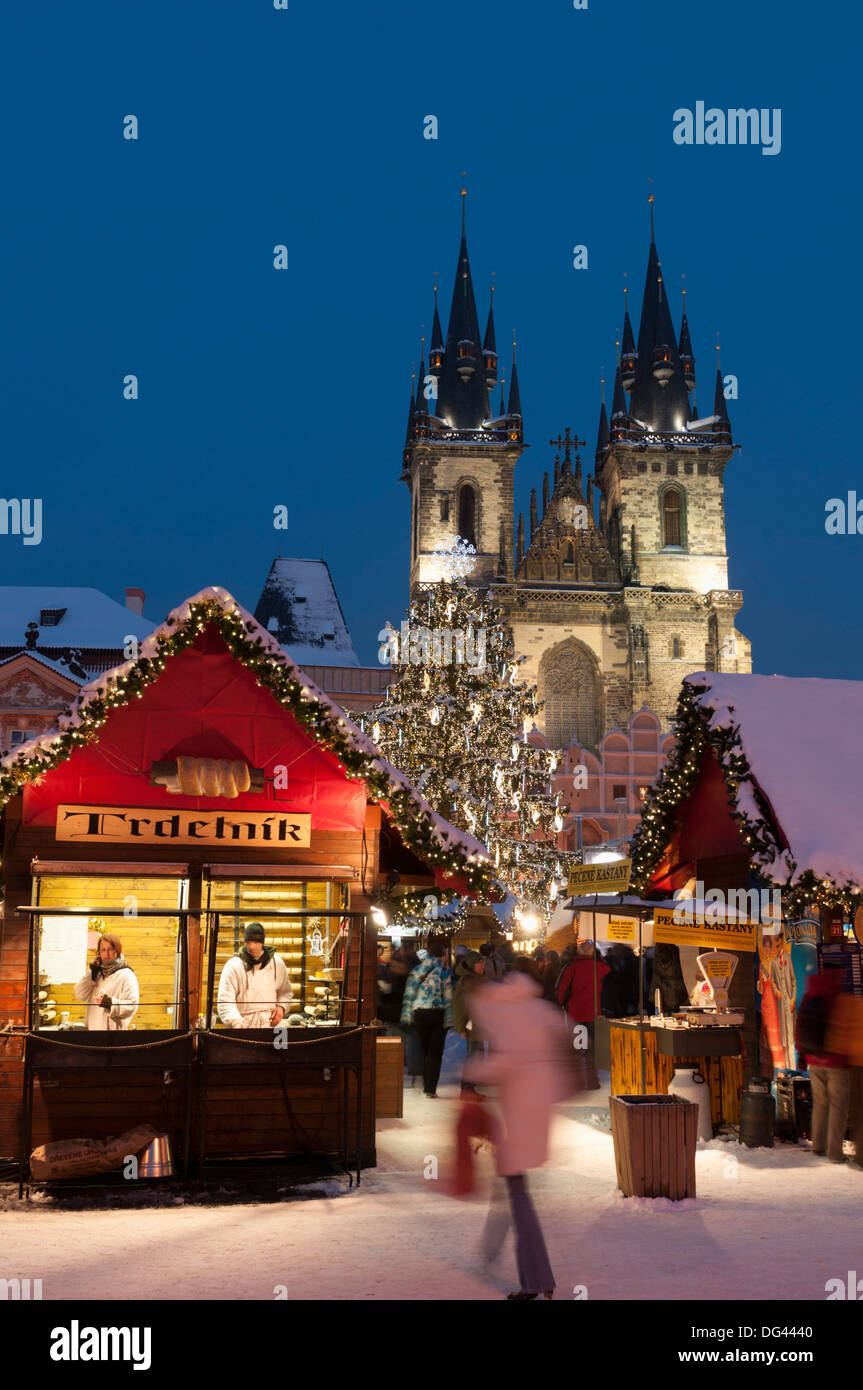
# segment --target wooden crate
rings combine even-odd
[[[376,1084],[375,1088],[376,1102],[375,1113],[377,1118],[402,1118],[403,1109],[404,1045],[401,1037],[379,1037],[376,1044]]]
[[[698,1108],[694,1103],[674,1097],[652,1095],[619,1097],[613,1095],[609,1098],[618,1186],[626,1196],[667,1197],[675,1201],[695,1196],[695,1152],[698,1124]]]

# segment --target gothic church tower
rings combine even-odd
[[[447,333],[443,340],[436,296],[427,374],[423,351],[415,394],[412,388],[401,478],[411,491],[411,538],[410,589],[441,578],[441,566],[433,554],[459,536],[476,546],[477,560],[471,582],[485,585],[513,577],[513,471],[524,446],[517,374],[514,361],[510,378],[508,406],[504,406],[502,387],[499,409],[493,410],[491,399],[499,380],[492,297],[485,333],[481,339],[468,253],[465,226],[465,189],[462,193],[462,232]]]
[[[699,417],[695,403],[695,363],[686,311],[676,335],[655,240],[651,198],[651,239],[637,342],[626,310],[610,418],[602,401],[593,475],[583,476],[578,438],[557,435],[553,469],[531,493],[528,526],[522,515],[513,527],[513,469],[525,446],[517,377],[513,367],[508,405],[493,416],[488,398],[498,379],[492,312],[481,348],[464,228],[446,342],[436,312],[427,378],[423,361],[418,388],[411,398],[403,475],[412,493],[411,587],[441,577],[432,553],[458,533],[477,544],[478,562],[469,582],[489,587],[509,615],[517,652],[526,656],[522,677],[537,684],[544,706],[536,722],[553,747],[564,749],[575,743],[594,751],[613,726],[625,726],[645,703],[669,729],[684,675],[697,670],[751,671],[750,643],[734,626],[744,596],[729,588],[724,513],[724,474],[735,447],[718,369],[712,415]]]

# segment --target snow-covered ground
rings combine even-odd
[[[436,1101],[407,1090],[404,1119],[379,1122],[377,1169],[364,1171],[359,1191],[328,1181],[322,1199],[205,1207],[162,1195],[165,1206],[58,1211],[37,1197],[26,1211],[12,1196],[0,1203],[0,1277],[42,1278],[44,1299],[272,1299],[278,1286],[285,1286],[288,1299],[496,1299],[517,1285],[511,1236],[496,1269],[484,1273],[477,1253],[487,1205],[486,1193],[462,1202],[445,1195],[442,1184],[451,1161],[457,1089],[449,1078]],[[530,1176],[561,1298],[598,1300],[825,1299],[825,1282],[863,1268],[863,1172],[813,1157],[803,1145],[753,1150],[720,1139],[698,1147],[696,1200],[624,1199],[616,1187],[606,1088],[560,1109],[549,1164]],[[440,1179],[424,1179],[430,1156],[439,1160]]]

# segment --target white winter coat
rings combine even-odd
[[[100,976],[94,983],[88,970],[79,980],[74,991],[75,997],[88,1005],[85,1012],[86,1029],[93,1031],[127,1030],[138,1009],[139,1001],[139,988],[136,976],[130,966],[124,966],[107,976]],[[110,1010],[88,1003],[91,998],[100,995],[107,995],[113,1002]]]
[[[512,972],[501,982],[481,985],[472,995],[471,1006],[478,1025],[490,1048],[486,1058],[474,1054],[465,1065],[465,1076],[472,1081],[498,1086],[502,1125],[496,1156],[497,1170],[503,1176],[519,1174],[546,1162],[552,1106],[567,1092],[562,1070],[568,1042],[568,1029],[561,1011],[541,997],[541,986],[525,973]]]
[[[274,955],[266,966],[259,964],[248,970],[240,956],[234,956],[227,961],[221,973],[218,992],[218,1011],[222,1023],[229,1028],[269,1028],[272,1011],[278,1004],[286,1013],[293,993],[286,966],[278,955]]]

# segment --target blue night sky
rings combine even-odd
[[[553,458],[546,442],[569,424],[586,440],[585,471],[593,467],[601,366],[612,378],[626,271],[638,317],[648,249],[648,178],[655,180],[657,243],[677,325],[684,271],[702,414],[711,414],[716,330],[721,332],[723,371],[739,377],[739,400],[728,402],[735,438],[743,446],[726,471],[730,584],[746,594],[738,625],[751,639],[757,672],[863,678],[857,604],[863,537],[825,535],[825,500],[863,487],[859,459],[860,329],[855,320],[860,210],[857,53],[844,4],[784,8],[750,0],[672,8],[636,0],[593,0],[580,12],[567,0],[438,0],[431,6],[400,0],[291,0],[283,13],[268,0],[149,0],[145,3],[15,5],[4,18],[3,338],[0,389],[4,497],[42,497],[45,539],[37,547],[0,535],[0,583],[94,585],[122,601],[125,585],[143,587],[152,621],[205,584],[220,584],[253,608],[275,553],[327,559],[361,660],[375,663],[379,626],[402,617],[407,589],[409,495],[399,477],[411,371],[424,321],[430,328],[434,271],[447,312],[458,250],[461,172],[467,169],[469,250],[482,319],[494,270],[499,353],[516,326],[527,449],[516,471],[519,510]],[[782,150],[776,157],[751,147],[675,145],[672,112],[702,100],[709,106],[782,108]],[[589,270],[572,269],[572,246],[588,245]],[[139,376],[140,400],[123,400],[125,374]],[[123,116],[139,118],[139,141],[123,140]],[[276,505],[289,507],[288,533],[272,530]],[[289,270],[273,269],[275,244],[288,244]],[[423,139],[425,115],[438,115],[440,139]]]

